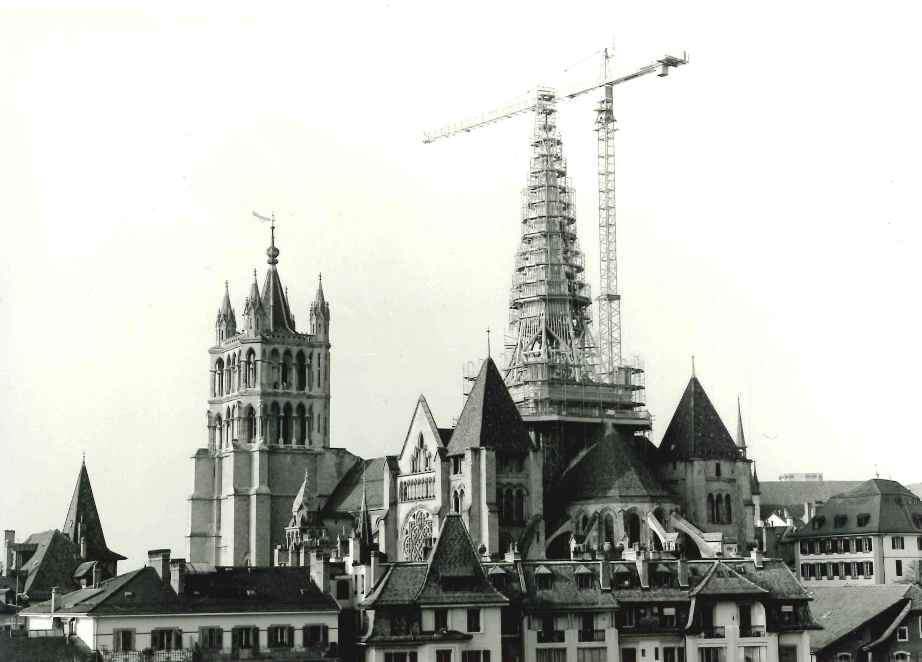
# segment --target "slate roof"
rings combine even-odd
[[[895,481],[875,478],[864,482],[846,493],[835,496],[818,508],[815,516],[794,535],[799,539],[826,535],[843,535],[877,533],[922,533],[922,502],[912,491]],[[858,515],[867,516],[867,522],[860,526]]]
[[[860,485],[861,481],[760,481],[761,495],[760,502],[763,520],[773,512],[785,509],[794,517],[803,518],[805,502],[815,503],[819,501],[825,501],[835,495],[846,492]]]
[[[262,289],[261,299],[262,305],[266,312],[269,331],[295,333],[295,325],[290,312],[288,301],[276,268],[273,263],[267,272]]]
[[[503,605],[508,603],[508,599],[495,589],[486,576],[470,536],[460,514],[452,513],[445,517],[437,540],[428,560],[428,569],[423,583],[416,597],[417,602],[421,604],[465,604],[472,603],[492,605]],[[462,578],[466,581],[464,590],[448,589],[444,580],[449,578]]]
[[[86,539],[86,558],[90,560],[108,561],[115,560],[125,560],[125,557],[110,550],[107,546],[102,528],[85,463],[82,462],[72,498],[68,510],[62,532],[72,541],[79,546],[81,536]]]
[[[894,614],[899,611],[907,600],[910,586],[903,584],[886,584],[878,585],[819,587],[812,589],[813,599],[811,611],[815,620],[824,629],[811,633],[811,650],[819,651],[834,643],[884,612],[892,609]]]
[[[697,378],[692,376],[667,428],[659,448],[661,458],[666,461],[693,459],[721,459],[734,460],[740,458],[740,452]]]
[[[24,542],[15,544],[21,549],[25,547],[34,547],[34,551],[29,559],[18,570],[26,575],[20,590],[34,599],[42,599],[50,595],[51,586],[57,586],[62,590],[76,587],[72,575],[79,562],[79,549],[68,537],[58,530],[49,530],[30,535]]]
[[[483,363],[479,374],[461,412],[458,422],[451,435],[448,447],[449,454],[459,454],[471,447],[490,447],[507,454],[527,454],[532,447],[531,439],[519,413],[492,358],[487,358]]]
[[[287,567],[254,568],[246,567],[213,567],[198,573],[189,565],[184,592],[178,596],[169,585],[163,582],[152,567],[144,567],[102,582],[98,588],[79,589],[59,597],[55,613],[88,613],[99,615],[214,613],[226,612],[289,611],[317,610],[322,611],[338,611],[337,603],[314,584],[303,568]],[[45,602],[25,609],[22,614],[45,614],[50,608],[50,602]]]
[[[620,499],[671,498],[671,494],[656,478],[644,456],[642,442],[633,436],[612,432],[597,443],[579,458],[575,464],[568,468],[562,477],[566,484],[566,492],[570,499],[609,497]]]
[[[602,591],[599,583],[600,563],[587,561],[557,562],[543,561],[523,564],[523,571],[526,594],[525,605],[532,610],[583,609],[613,608],[618,605],[612,591]],[[576,579],[577,571],[581,565],[593,572],[592,588],[588,589],[577,588]],[[542,568],[550,572],[550,589],[539,589],[536,574],[540,574]]]
[[[350,470],[345,474],[328,499],[323,509],[327,513],[341,512],[358,513],[361,509],[363,494],[363,473],[365,484],[364,488],[367,495],[367,508],[372,509],[380,509],[386,507],[384,503],[384,483],[385,477],[384,470],[388,462],[387,456],[357,461]]]
[[[742,595],[766,594],[770,592],[759,586],[724,563],[718,561],[712,565],[706,576],[690,592],[691,596],[703,595],[708,596]]]

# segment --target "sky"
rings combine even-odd
[[[915,418],[920,371],[919,321],[922,106],[914,69],[920,8],[913,3],[470,2],[452,5],[394,0],[386,2],[220,4],[0,4],[0,434],[5,466],[0,525],[24,534],[62,526],[84,452],[109,547],[130,557],[121,568],[138,567],[152,547],[185,551],[193,452],[206,444],[207,353],[226,279],[239,320],[254,267],[263,278],[268,231],[251,216],[253,209],[278,218],[279,271],[302,329],[320,272],[332,313],[332,443],[366,457],[398,452],[417,396],[425,394],[440,426],[461,412],[464,364],[480,364],[490,327],[496,355],[502,344],[532,120],[526,115],[425,146],[422,132],[497,107],[544,83],[563,85],[597,74],[602,47],[613,46],[615,70],[630,71],[668,53],[689,55],[690,62],[666,78],[650,76],[616,88],[618,235],[625,353],[643,358],[654,441],[658,442],[696,363],[696,374],[733,433],[739,395],[750,451],[764,481],[784,472],[821,471],[829,479],[922,480]],[[591,282],[598,287],[594,94],[560,104],[560,123]]]

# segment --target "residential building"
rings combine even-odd
[[[24,541],[16,542],[15,530],[4,530],[2,557],[4,572],[9,584],[20,597],[16,602],[21,604],[49,599],[53,586],[63,591],[78,587],[88,579],[105,579],[117,575],[117,562],[126,558],[108,548],[84,460],[80,468],[62,530],[53,529],[31,534]]]
[[[854,586],[818,586],[811,589],[814,599],[812,608],[816,621],[823,628],[810,633],[812,653],[816,662],[872,662],[876,661],[909,662],[919,659],[922,654],[922,588],[915,584],[895,584],[873,585]]]
[[[135,662],[140,651],[169,652],[169,660],[189,661],[196,652],[200,659],[239,659],[263,656],[291,660],[338,660],[338,607],[334,599],[322,591],[302,568],[219,567],[188,563],[183,559],[171,559],[169,549],[150,551],[148,566],[63,594],[23,610],[29,631],[63,630],[109,661]]]
[[[911,491],[895,481],[874,478],[864,482],[848,492],[831,497],[793,537],[796,542],[796,564],[805,586],[828,585],[831,581],[840,584],[881,584],[919,580],[922,555],[922,501]]]
[[[452,514],[443,520],[435,545],[424,562],[380,563],[380,578],[359,606],[366,610],[360,645],[366,649],[366,662],[472,661],[583,662],[653,662],[714,661],[809,662],[810,656],[809,632],[817,627],[811,616],[810,597],[784,563],[753,552],[750,558],[684,560],[662,551],[620,555],[608,545],[602,554],[576,553],[570,560],[523,560],[513,547],[500,561],[477,552],[460,516]]]

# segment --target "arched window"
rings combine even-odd
[[[252,406],[248,406],[246,410],[246,426],[247,436],[246,441],[249,443],[253,443],[256,438],[256,416],[254,408]]]
[[[279,352],[275,349],[273,349],[270,354],[269,359],[271,377],[270,382],[273,389],[280,389],[280,361]]]
[[[524,489],[518,489],[515,494],[515,522],[520,524],[525,522],[526,512],[526,495]]]
[[[707,521],[710,523],[716,523],[715,510],[714,496],[711,494],[707,494]]]
[[[297,390],[301,391],[305,390],[307,382],[305,357],[303,351],[298,351],[296,358],[296,386]]]
[[[305,408],[302,402],[297,405],[296,413],[297,423],[296,422],[297,436],[296,440],[298,445],[305,445],[307,433],[305,425],[306,425],[306,419]]]
[[[247,372],[246,377],[246,385],[249,389],[255,387],[256,381],[256,359],[255,352],[251,349],[247,352],[246,369]]]
[[[724,523],[732,523],[732,513],[731,498],[729,494],[724,496]]]
[[[283,389],[289,389],[291,384],[292,362],[291,351],[286,350],[282,359],[280,374],[280,381]]]
[[[307,383],[307,390],[309,391],[313,389],[313,381],[312,362],[313,353],[309,353],[307,357],[306,369]]]
[[[291,427],[292,413],[291,403],[285,403],[282,414],[281,427],[280,442],[284,444],[290,444],[292,441]]]
[[[215,365],[215,396],[224,396],[224,361],[219,358]]]
[[[226,429],[225,434],[225,439],[229,444],[235,437],[233,426],[234,421],[232,411],[230,407],[226,407],[224,423]]]
[[[216,443],[216,448],[223,448],[224,444],[224,432],[221,415],[217,415],[214,420]]]
[[[270,407],[269,418],[269,438],[268,443],[275,444],[279,442],[280,422],[281,417],[279,404],[277,402],[273,402]]]
[[[453,493],[452,506],[453,512],[460,513],[463,505],[463,499],[464,493],[463,489],[458,489]]]
[[[613,514],[607,514],[604,519],[604,542],[609,542],[614,543],[615,533],[615,523]]]
[[[308,445],[312,445],[312,436],[313,414],[313,405],[309,405],[305,422],[305,427],[307,434],[307,441]]]
[[[639,515],[635,512],[624,512],[624,530],[630,544],[632,545],[640,541],[640,520]]]
[[[512,488],[506,487],[502,493],[502,505],[501,516],[505,524],[512,524],[514,521],[514,496]]]

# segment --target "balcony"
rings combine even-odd
[[[721,626],[710,626],[712,627],[702,629],[702,638],[707,639],[722,639],[726,638],[726,631],[725,627]]]
[[[605,642],[605,630],[601,629],[594,630],[578,630],[578,642]]]
[[[747,628],[741,628],[739,636],[742,638],[758,638],[767,636],[765,626],[758,625],[754,625]]]
[[[563,630],[539,630],[537,633],[537,643],[541,644],[546,643],[560,643],[564,642],[565,634]]]

